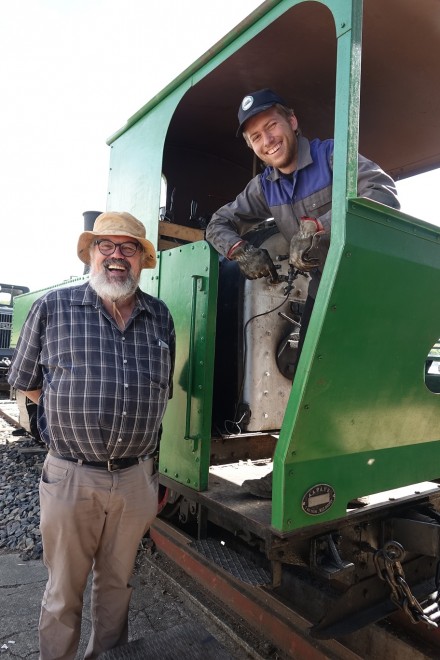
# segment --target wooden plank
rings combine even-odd
[[[159,238],[158,245],[158,250],[160,251],[164,251],[178,247],[182,244],[181,243],[168,240]]]
[[[172,237],[182,240],[191,242],[195,242],[200,240],[204,240],[204,231],[200,229],[192,228],[172,223],[160,222],[159,227],[159,236],[163,236]]]

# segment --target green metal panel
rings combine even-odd
[[[163,149],[166,134],[171,117],[180,99],[189,87],[188,83],[162,101],[161,105],[153,107],[149,113],[141,118],[111,144],[110,167],[107,210],[128,211],[145,224],[147,237],[157,248]],[[152,295],[157,295],[158,287],[158,266],[155,271],[144,272],[141,283],[143,289]]]
[[[320,290],[281,432],[275,457],[273,523],[275,528],[286,531],[345,516],[347,503],[353,498],[440,477],[440,421],[438,396],[427,388],[424,381],[425,360],[440,333],[440,307],[432,305],[440,286],[440,229],[368,200],[353,200],[348,203],[346,223],[346,242],[330,291]],[[302,508],[302,498],[308,490],[321,483],[330,485],[335,493],[335,501],[326,512],[316,515],[305,513]]]
[[[342,493],[339,484],[336,502],[326,512],[318,516],[312,516],[304,512],[301,506],[302,499],[308,489],[319,483],[328,483],[329,473],[325,469],[318,472],[316,463],[307,476],[295,466],[298,460],[296,426],[300,406],[308,406],[303,410],[308,412],[310,404],[306,402],[310,372],[316,353],[320,330],[326,316],[330,298],[334,288],[340,262],[346,239],[346,206],[348,197],[357,195],[357,165],[361,60],[362,0],[335,0],[326,3],[333,14],[337,39],[337,59],[335,125],[335,143],[333,177],[332,222],[332,240],[311,323],[309,327],[300,363],[294,381],[274,459],[274,479],[272,525],[283,532],[345,515],[347,502],[350,498],[347,488]],[[319,446],[317,460],[325,454],[325,429],[317,436],[314,428],[301,431],[301,447]],[[329,442],[332,450],[339,441],[330,436]],[[330,425],[330,420],[325,420],[323,426]],[[299,471],[304,480],[297,479]],[[322,462],[326,468],[328,463],[327,459]],[[340,477],[339,465],[335,470]],[[308,438],[308,432],[316,434]],[[307,461],[311,459],[306,450]]]
[[[164,420],[160,454],[160,472],[184,484],[199,490],[207,489],[210,458],[211,425],[215,339],[216,303],[218,276],[218,255],[204,240],[160,253],[160,282],[159,297],[166,302],[174,318],[177,338],[176,365],[174,377],[174,394],[168,405]]]

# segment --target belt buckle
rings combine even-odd
[[[107,468],[109,472],[112,472],[118,470],[119,468],[115,466],[113,466],[113,463],[114,459],[109,459],[107,462]]]

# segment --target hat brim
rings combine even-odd
[[[143,248],[143,253],[142,268],[147,269],[155,268],[157,262],[156,251],[153,245],[149,240],[124,232],[112,231],[111,235],[118,236],[131,237],[135,241],[141,244]],[[90,265],[90,247],[94,239],[101,236],[110,234],[103,234],[99,232],[88,231],[84,231],[79,237],[78,241],[77,252],[79,258],[85,265]]]

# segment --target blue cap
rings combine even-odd
[[[248,94],[243,98],[238,111],[239,126],[237,132],[238,137],[243,131],[243,124],[251,117],[268,109],[277,104],[287,107],[285,100],[271,90],[266,88]]]

